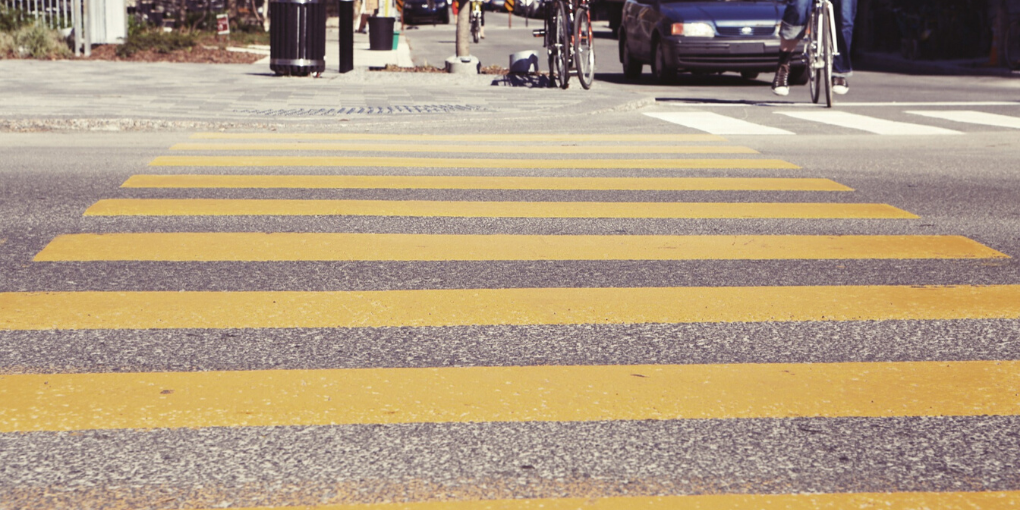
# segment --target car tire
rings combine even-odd
[[[744,71],[740,73],[741,77],[746,80],[753,80],[757,79],[760,73],[755,71]]]
[[[450,24],[450,14],[449,10],[446,10],[442,15],[440,19],[441,24]]]
[[[788,80],[789,85],[795,85],[802,86],[807,84],[810,78],[810,73],[807,67],[808,66],[792,67]]]
[[[628,80],[639,80],[643,71],[643,63],[635,59],[626,48],[626,36],[622,31],[619,39],[620,55],[620,59],[622,64],[624,77]]]
[[[652,73],[657,83],[664,85],[673,83],[676,79],[678,69],[665,60],[665,44],[661,38],[655,38],[654,52],[652,56]]]

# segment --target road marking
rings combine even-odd
[[[797,259],[945,259],[1008,258],[1003,254],[962,236],[850,236],[748,235],[702,236],[488,235],[362,234],[325,233],[116,233],[112,234],[72,234],[56,237],[35,257],[35,261],[391,261],[590,260],[774,260]]]
[[[170,148],[176,151],[305,151],[372,152],[467,153],[497,154],[502,153],[537,154],[759,154],[749,147],[733,146],[631,145],[571,145],[567,146],[547,145],[468,145],[464,144],[452,145],[426,144],[422,145],[396,144],[299,143],[179,143]]]
[[[273,167],[277,166],[300,167],[372,167],[395,168],[545,169],[799,169],[800,167],[781,160],[769,159],[617,159],[493,159],[370,157],[260,156],[158,156],[151,162],[149,166],[188,167]]]
[[[475,189],[508,190],[628,190],[671,191],[853,191],[853,189],[828,179],[808,178],[740,178],[734,177],[712,178],[685,177],[667,178],[652,177],[636,178],[609,177],[536,177],[496,176],[390,176],[356,175],[350,176],[332,175],[133,175],[121,186],[127,188],[283,188],[306,189]]]
[[[893,121],[840,111],[802,111],[800,112],[777,112],[775,113],[800,119],[869,132],[882,135],[949,135],[962,134],[962,132],[931,126]]]
[[[973,107],[986,106],[1020,106],[1020,101],[1000,101],[946,102],[844,102],[838,102],[839,107],[951,107],[969,106]],[[659,99],[656,104],[680,107],[688,106],[709,107],[741,107],[745,108],[750,106],[783,107],[819,108],[819,106],[813,103],[777,102],[734,101],[728,102],[717,102],[670,100]]]
[[[67,430],[331,425],[352,424],[646,420],[829,417],[976,416],[1020,414],[1020,361],[968,361],[960,362],[885,362],[782,364],[564,366],[338,369],[135,373],[37,374],[0,376],[0,433]]]
[[[340,141],[449,142],[461,143],[468,142],[512,142],[516,143],[529,142],[693,142],[726,141],[724,137],[701,134],[559,134],[555,133],[543,134],[452,134],[443,135],[411,134],[328,133],[231,133],[205,132],[192,134],[190,139],[247,140],[293,140]]]
[[[849,203],[765,203],[653,202],[502,202],[440,201],[337,200],[190,199],[103,199],[85,210],[85,216],[232,216],[237,215],[334,216],[340,215],[369,216],[442,217],[591,218],[760,218],[835,219],[858,218],[881,219],[917,219],[916,215],[885,204]]]
[[[665,121],[714,134],[723,135],[791,135],[795,133],[781,129],[761,125],[711,112],[686,111],[684,112],[648,113],[644,115]]]
[[[943,119],[957,122],[1009,128],[1020,129],[1020,118],[977,111],[907,111],[906,113],[934,118]]]
[[[236,292],[22,292],[0,293],[0,330],[245,328],[421,327],[475,325],[527,325],[835,321],[995,319],[1020,319],[1020,285],[938,287],[881,286],[582,288],[469,289],[307,292],[296,291]]]
[[[742,509],[777,510],[831,510],[854,509],[912,510],[927,509],[950,510],[1001,510],[1020,508],[1020,491],[996,492],[940,492],[763,494],[727,494],[636,497],[606,496],[580,498],[453,501],[447,500],[399,503],[353,504],[302,506],[300,510],[636,510],[719,510]],[[235,510],[287,510],[295,507],[260,507],[256,508],[238,508]]]

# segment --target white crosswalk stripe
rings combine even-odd
[[[949,111],[908,111],[905,113],[916,115],[964,123],[1020,129],[1020,118],[1003,115],[977,111],[963,110],[953,110]]]
[[[775,113],[804,120],[864,131],[882,135],[939,135],[962,134],[962,132],[932,126],[894,121],[840,111],[799,111],[795,112],[777,112]]]
[[[674,112],[644,113],[648,116],[712,134],[723,135],[790,135],[795,134],[789,131],[762,125],[710,112],[692,111],[690,112]]]

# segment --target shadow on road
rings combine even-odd
[[[497,86],[521,87],[528,88],[546,88],[550,87],[550,81],[547,75],[515,75],[509,74],[493,80],[492,85]]]
[[[622,72],[596,73],[596,79],[610,83],[630,85],[657,86],[674,86],[727,87],[765,87],[770,86],[770,82],[755,79],[751,80],[745,79],[737,75],[704,75],[680,74],[670,85],[663,85],[656,82],[650,73],[645,73],[637,80],[627,79]]]

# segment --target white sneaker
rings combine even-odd
[[[849,89],[848,82],[845,77],[839,76],[834,76],[832,79],[832,92],[838,95],[844,95],[848,93]]]
[[[790,67],[788,64],[778,66],[772,84],[772,90],[775,95],[780,96],[785,96],[789,95],[788,76],[790,71]]]

